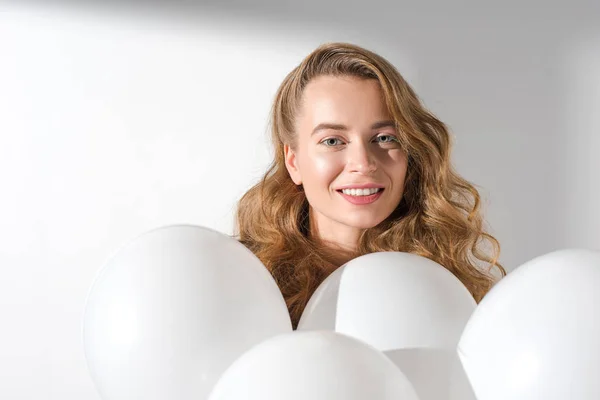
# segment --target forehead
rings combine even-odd
[[[323,122],[341,122],[348,123],[354,121],[358,123],[372,123],[373,119],[387,118],[389,115],[382,90],[378,81],[374,79],[365,79],[348,76],[320,76],[310,81],[304,90],[298,116],[301,122],[315,124]]]

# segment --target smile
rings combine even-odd
[[[337,192],[345,199],[349,202],[355,205],[364,205],[372,203],[376,201],[383,193],[384,189],[368,189],[364,190],[358,189],[352,189],[348,190],[338,190]]]

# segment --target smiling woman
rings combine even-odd
[[[237,214],[236,238],[253,252],[271,272],[284,296],[295,328],[312,293],[329,274],[349,260],[365,254],[380,251],[404,251],[427,257],[441,264],[458,277],[479,301],[495,282],[492,269],[497,267],[502,277],[506,273],[498,261],[500,249],[498,241],[483,230],[479,192],[455,172],[450,162],[450,139],[446,126],[425,109],[410,86],[387,60],[368,50],[348,43],[328,43],[320,46],[305,58],[282,82],[272,108],[272,142],[275,149],[275,158],[263,178],[239,200]]]
[[[388,217],[398,205],[402,197],[407,165],[407,157],[394,123],[387,109],[378,81],[373,79],[363,79],[350,76],[318,76],[308,83],[304,91],[295,124],[295,142],[284,144],[283,148],[288,172],[296,185],[302,185],[310,207],[309,220],[312,225],[309,232],[318,234],[318,239],[325,240],[351,251],[355,250],[363,230],[376,226]],[[319,121],[337,121],[332,123]]]

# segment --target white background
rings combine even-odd
[[[285,75],[322,41],[349,41],[366,47],[389,59],[413,86],[427,106],[450,126],[455,142],[453,158],[458,171],[480,188],[489,229],[502,243],[502,260],[509,271],[533,257],[559,248],[584,247],[600,249],[600,48],[600,7],[591,1],[552,6],[543,2],[500,2],[478,5],[453,2],[332,2],[238,1],[178,2],[167,7],[132,4],[110,6],[3,2],[0,8],[0,399],[98,400],[86,368],[80,333],[84,301],[95,274],[112,252],[138,234],[161,225],[180,223],[205,225],[227,233],[233,233],[233,208],[238,198],[261,176],[272,156],[267,140],[267,117],[275,91]]]

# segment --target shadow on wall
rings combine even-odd
[[[562,113],[566,117],[562,122],[564,141],[561,156],[565,165],[565,184],[561,196],[564,200],[564,210],[565,222],[564,231],[566,246],[583,247],[600,250],[600,156],[600,65],[600,32],[585,34],[567,50],[564,62],[564,74],[561,80],[565,94],[565,108]]]

